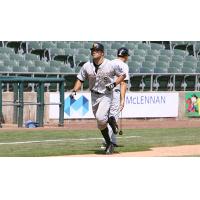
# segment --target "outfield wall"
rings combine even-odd
[[[158,112],[158,111],[164,107],[160,107],[162,102],[157,104],[152,111],[148,113],[148,116],[153,118],[160,117],[172,117],[180,120],[189,118],[185,115],[185,92],[155,92],[149,93],[151,92],[146,92],[140,93],[138,92],[133,94],[138,94],[141,96],[141,94],[148,95],[161,95],[167,94],[168,98],[172,100],[171,104],[165,104],[165,110],[166,114],[169,110],[171,114],[168,116],[162,116],[162,114]],[[24,121],[31,119],[31,120],[35,120],[36,116],[36,106],[34,105],[25,105],[24,108]],[[13,115],[14,111],[13,106],[3,106],[3,115],[6,123],[12,123],[13,121]],[[24,95],[24,102],[36,102],[37,96],[38,95],[34,92],[25,92]],[[3,95],[3,104],[14,101],[13,100],[13,93],[11,92],[4,92]],[[47,124],[51,122],[52,118],[50,115],[51,115],[50,107],[49,106],[45,106],[45,114],[44,123]],[[141,111],[141,118],[145,118],[143,114],[144,114],[145,109],[141,110],[143,107],[144,109],[146,105],[142,105],[142,104],[138,105],[134,103],[133,107],[140,107],[139,112]],[[50,93],[45,93],[45,103],[49,103],[50,101]],[[126,108],[124,108],[124,113],[128,112],[127,113],[129,119],[130,117],[131,119],[130,108],[126,110]],[[174,97],[171,96],[177,93],[178,99],[179,100],[174,102]],[[158,116],[155,116],[155,111],[153,116],[150,115],[156,110],[157,110]],[[67,119],[71,117],[66,117],[66,112],[65,114],[65,119]],[[68,93],[65,93],[65,98],[67,97]],[[57,114],[59,112],[55,110],[56,111],[52,111]],[[56,99],[56,93],[53,93]],[[177,110],[177,118],[176,115],[176,108]],[[132,94],[134,93],[128,93],[129,94],[127,95]],[[145,98],[141,98],[140,96],[140,100]],[[129,98],[129,101],[131,101],[131,98]],[[89,103],[89,106],[91,106],[91,103]],[[133,118],[138,118],[134,116]],[[133,101],[137,101],[139,100],[135,100]],[[87,118],[91,118],[93,117],[89,117]],[[80,112],[84,112],[84,109],[83,111]],[[165,101],[165,99],[162,100]]]

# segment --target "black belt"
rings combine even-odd
[[[105,93],[96,92],[98,91],[91,90],[92,93],[100,95],[103,95]]]
[[[116,89],[113,91],[117,92],[120,92],[120,89]]]

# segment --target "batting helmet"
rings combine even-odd
[[[91,49],[90,48],[91,51],[95,50],[104,52],[104,46],[100,43],[94,43]]]
[[[126,56],[130,56],[129,53],[128,49],[124,47],[120,47],[122,48],[119,48],[117,52],[117,56],[121,57]]]

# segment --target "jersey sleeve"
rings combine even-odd
[[[85,81],[87,78],[86,65],[87,64],[84,64],[81,69],[77,76],[77,78],[81,81]]]
[[[123,67],[119,65],[112,65],[112,66],[114,70],[115,75],[119,77],[120,76],[127,74],[126,73]]]

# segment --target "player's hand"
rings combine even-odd
[[[106,87],[107,90],[110,91],[115,87],[116,87],[116,83],[114,81],[113,83],[107,84]]]
[[[74,98],[76,94],[76,91],[73,90],[70,95],[69,95],[71,99],[75,99]]]

